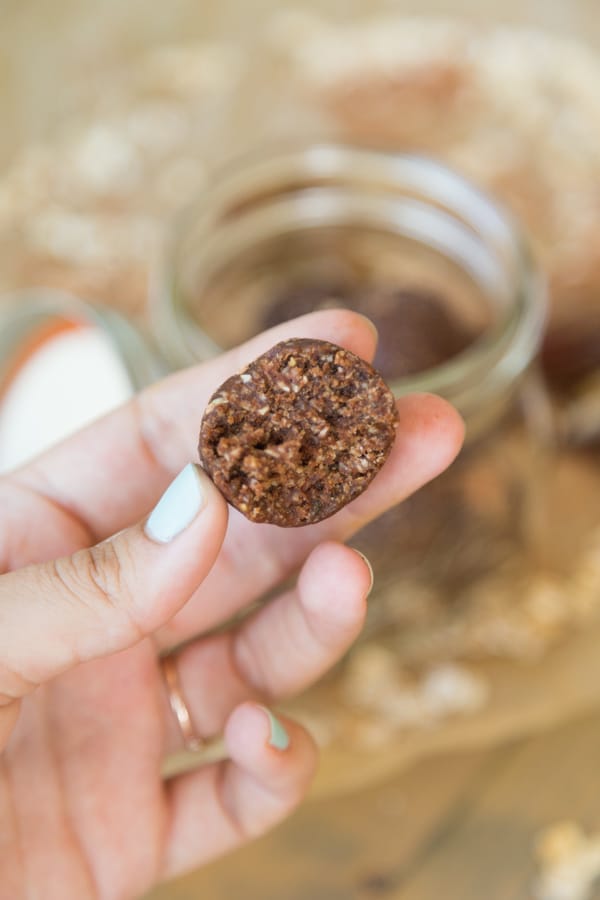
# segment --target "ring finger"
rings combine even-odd
[[[262,699],[269,703],[296,693],[309,685],[340,658],[360,632],[366,611],[366,601],[372,582],[370,567],[358,553],[343,545],[330,542],[318,546],[307,559],[294,589],[283,594],[248,618],[236,629],[196,640],[177,653],[177,668],[181,691],[191,719],[191,729],[201,739],[211,738],[221,732],[229,714],[240,703],[249,699]],[[164,690],[164,707],[167,725],[167,753],[182,749],[183,735]]]
[[[392,451],[385,465],[364,493],[335,515],[317,524],[297,529],[287,529],[251,523],[235,510],[230,511],[228,530],[222,550],[211,571],[189,601],[155,636],[161,650],[173,647],[222,623],[297,569],[313,548],[325,540],[345,541],[361,527],[407,497],[446,468],[459,450],[463,433],[462,421],[446,402],[432,395],[412,394],[398,400],[399,427]]]

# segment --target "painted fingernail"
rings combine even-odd
[[[146,522],[144,529],[147,536],[152,540],[159,543],[168,543],[189,526],[204,506],[205,498],[202,482],[202,477],[196,465],[189,463],[179,474],[169,486],[158,502]]]
[[[270,733],[268,744],[278,750],[283,751],[288,748],[290,741],[289,735],[281,721],[265,706],[258,707],[263,710],[269,720]]]
[[[355,553],[356,553],[360,556],[367,566],[370,574],[370,585],[367,592],[367,597],[371,594],[374,584],[374,573],[373,568],[368,558],[360,551],[354,548],[353,548]]]
[[[363,314],[359,313],[360,316],[369,327],[374,337],[377,343],[379,339],[379,333],[377,328],[373,321],[369,318]]]

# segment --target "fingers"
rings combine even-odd
[[[31,566],[0,576],[0,609],[2,613],[2,627],[0,631],[0,703],[7,705],[33,688],[75,664],[124,649],[152,632],[174,614],[186,601],[211,568],[220,549],[226,529],[227,511],[223,498],[200,469],[190,465],[174,480],[147,520],[96,546],[46,564]]]
[[[399,420],[393,450],[385,465],[365,492],[341,512],[339,525],[346,535],[353,532],[411,494],[444,471],[455,458],[461,448],[464,437],[464,423],[458,413],[444,400],[434,395],[426,394],[413,394],[400,399],[397,404]],[[327,527],[326,521],[323,525],[325,531]]]
[[[171,815],[171,826],[167,841],[164,878],[173,877],[201,864],[264,832],[290,813],[306,792],[316,769],[317,753],[313,741],[304,729],[287,719],[276,718],[263,707],[246,702],[230,715],[225,730],[225,740],[230,760],[174,778],[167,788]]]
[[[450,405],[438,397],[423,394],[404,397],[397,402],[399,418],[396,439],[389,458],[365,493],[334,516],[316,525],[291,530],[252,524],[232,510],[230,517],[230,525],[223,550],[213,570],[190,602],[157,636],[162,647],[172,646],[214,626],[232,615],[258,596],[271,589],[283,578],[298,568],[311,550],[320,543],[328,540],[345,541],[362,526],[402,500],[444,470],[456,456],[462,444],[464,429],[463,421]]]
[[[188,645],[177,654],[177,668],[182,691],[189,709],[195,734],[207,738],[221,733],[228,715],[235,706],[248,699],[277,700],[296,693],[308,686],[340,659],[360,632],[366,613],[366,602],[372,579],[369,565],[359,554],[344,545],[327,543],[315,549],[306,561],[295,589],[285,593],[242,623],[237,630],[201,639]],[[164,693],[164,713],[167,726],[167,752],[173,752],[181,748],[182,736]]]
[[[317,547],[309,557],[299,577],[296,589],[285,594],[276,602],[268,604],[242,625],[235,636],[233,650],[236,667],[246,681],[264,697],[281,698],[295,694],[309,685],[335,664],[358,636],[365,619],[367,598],[372,586],[372,572],[369,564],[358,553],[343,545],[330,542]]]
[[[204,364],[177,373],[148,389],[122,408],[93,424],[11,477],[15,480],[48,498],[64,510],[68,510],[99,540],[141,517],[154,503],[172,476],[189,461],[196,460],[199,426],[206,403],[210,396],[225,379],[278,341],[297,335],[333,341],[370,360],[375,350],[376,333],[370,322],[362,316],[345,310],[331,310],[311,314],[269,330],[238,348]],[[127,484],[127,490],[115,497],[114,484]]]

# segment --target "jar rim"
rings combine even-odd
[[[81,322],[96,328],[106,335],[123,367],[134,391],[144,388],[166,374],[166,367],[137,328],[119,313],[107,307],[99,307],[66,290],[39,286],[22,288],[0,294],[0,366],[15,350],[13,339],[16,333],[22,334],[23,330],[39,327],[44,321],[59,318]]]
[[[162,261],[153,283],[151,311],[154,322],[164,337],[166,332],[180,346],[186,343],[184,329],[191,329],[202,354],[210,357],[222,350],[194,321],[178,322],[176,303],[176,271],[178,254],[190,228],[204,229],[207,233],[251,205],[251,197],[276,195],[277,190],[297,180],[344,184],[344,180],[373,179],[383,188],[415,189],[431,204],[444,204],[476,233],[491,241],[498,242],[510,263],[515,279],[514,302],[494,324],[460,353],[439,365],[410,376],[389,380],[396,395],[422,391],[433,391],[447,397],[461,408],[469,403],[470,386],[476,381],[480,396],[487,383],[491,392],[517,379],[537,352],[546,320],[546,295],[544,283],[536,270],[528,240],[513,215],[484,191],[452,168],[429,156],[332,142],[301,143],[293,142],[255,149],[227,161],[214,173],[210,185],[200,192],[176,217],[169,232]],[[197,361],[190,353],[187,343],[189,362]]]

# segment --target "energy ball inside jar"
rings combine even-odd
[[[391,451],[398,419],[393,395],[375,368],[349,351],[322,340],[294,339],[279,343],[228,380],[213,395],[204,414],[200,431],[199,452],[203,467],[228,501],[251,521],[289,527],[307,525],[328,518],[362,493],[380,470]]]
[[[443,295],[416,288],[367,285],[351,286],[344,284],[313,283],[284,290],[274,297],[263,314],[259,330],[263,330],[315,310],[345,307],[367,316],[377,328],[379,338],[374,364],[385,378],[394,379],[420,373],[441,365],[464,351],[478,336],[462,321]]]

